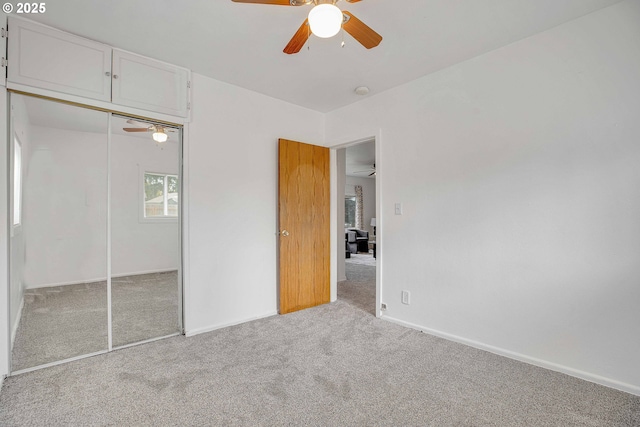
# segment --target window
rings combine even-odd
[[[345,196],[345,228],[355,227],[356,223],[356,196]]]
[[[18,139],[14,137],[14,154],[13,177],[13,215],[12,224],[16,226],[21,224],[21,209],[22,187],[22,147]]]
[[[175,175],[155,173],[148,173],[144,172],[144,218],[177,218],[178,214],[178,177]]]

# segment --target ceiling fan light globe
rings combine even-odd
[[[159,143],[163,143],[167,141],[168,137],[168,136],[166,133],[162,132],[154,132],[152,135],[153,140]]]
[[[309,25],[313,34],[321,38],[329,38],[335,36],[340,31],[343,20],[343,15],[341,10],[335,5],[326,3],[315,6],[310,12],[308,16]]]

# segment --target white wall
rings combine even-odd
[[[345,198],[346,180],[347,178],[345,173],[346,169],[346,149],[336,150],[336,183],[337,193],[336,197],[337,227],[337,235],[336,239],[337,245],[337,256],[336,281],[346,281],[345,256],[345,245],[343,242],[345,238],[344,228],[345,208],[345,204],[343,201]],[[332,289],[332,294],[335,290],[336,296],[332,301],[337,297],[337,289]]]
[[[31,151],[28,161],[28,172],[25,176],[23,197],[26,259],[23,279],[26,288],[75,283],[106,278],[107,170],[107,141],[106,134],[79,132],[31,126]]]
[[[378,128],[381,134],[379,178],[383,240],[382,302],[387,303],[386,317],[453,339],[640,394],[639,354],[640,296],[640,143],[640,49],[640,1],[627,1],[341,109],[327,115],[327,142],[335,145],[371,135]],[[401,290],[411,291],[411,305],[401,305]],[[404,203],[404,216],[394,216],[394,202]]]
[[[355,196],[355,186],[358,185],[362,186],[363,196],[363,224],[362,229],[369,232],[370,239],[373,235],[373,227],[370,227],[371,219],[375,217],[376,200],[375,197],[375,179],[359,177],[346,176],[345,193],[346,196]]]
[[[29,167],[24,182],[24,214],[26,263],[24,271],[24,284],[28,288],[106,279],[107,138],[106,134],[56,129],[31,125],[31,155],[25,158]],[[111,151],[112,167],[111,195],[112,217],[112,272],[113,276],[177,269],[179,261],[178,223],[175,219],[162,223],[140,222],[141,190],[141,170],[178,174],[178,144],[167,144],[163,150],[158,150],[153,141],[113,134]],[[20,276],[16,269],[16,279]]]
[[[158,271],[177,270],[180,260],[180,251],[177,219],[165,219],[158,222],[146,222],[141,219],[141,209],[143,197],[142,176],[146,172],[157,172],[177,175],[179,171],[179,146],[176,136],[172,135],[170,140],[160,150],[151,138],[139,138],[114,134],[112,138],[111,155],[112,172],[111,176],[112,194],[111,204],[112,238],[112,275],[138,274]]]
[[[190,264],[187,268],[189,282],[185,293],[186,330],[189,335],[276,313],[277,309],[277,235],[277,141],[282,138],[321,145],[324,141],[324,116],[320,113],[309,110],[247,90],[195,74],[193,78],[193,120],[189,127],[189,140],[185,152],[185,167],[188,172],[188,233]]]
[[[26,248],[26,229],[25,220],[27,207],[24,199],[25,183],[29,170],[29,158],[32,152],[31,141],[31,131],[25,104],[21,98],[13,99],[11,107],[14,112],[11,121],[12,132],[7,142],[10,146],[9,152],[9,172],[12,176],[14,172],[13,158],[14,154],[14,140],[17,136],[21,146],[22,203],[20,224],[13,226],[14,189],[12,184],[10,184],[8,205],[9,213],[8,221],[12,221],[9,225],[10,235],[9,250],[11,262],[9,267],[10,271],[9,321],[11,326],[10,331],[12,345],[15,338],[23,302],[23,297],[25,285],[23,278],[25,266]]]

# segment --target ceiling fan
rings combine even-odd
[[[337,34],[342,28],[366,48],[370,49],[379,45],[382,40],[381,36],[349,12],[340,10],[336,5],[339,0],[231,0],[235,2],[272,5],[293,6],[314,5],[306,19],[284,49],[283,53],[292,54],[298,53],[307,41],[311,33],[322,38],[330,38]],[[344,0],[350,3],[355,3],[362,0]]]
[[[159,145],[165,142],[169,139],[167,132],[175,132],[175,129],[169,128],[163,126],[139,122],[132,119],[130,119],[126,122],[137,127],[130,128],[123,128],[124,131],[129,132],[153,132],[152,137]]]
[[[352,173],[369,173],[368,176],[375,176],[376,174],[376,168],[375,163],[374,163],[371,168],[365,170],[355,171]]]

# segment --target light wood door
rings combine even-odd
[[[329,148],[280,139],[279,146],[279,277],[280,281],[279,292],[280,313],[284,314],[330,302],[330,201]]]

